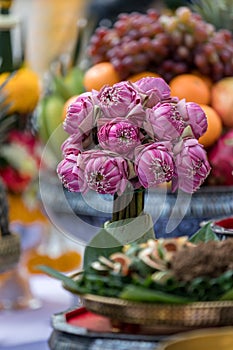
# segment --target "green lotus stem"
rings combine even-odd
[[[117,220],[122,220],[126,218],[127,216],[127,196],[124,192],[122,195],[118,197],[119,202],[121,210],[119,211],[118,216],[119,219]]]
[[[114,196],[113,208],[112,221],[115,221],[122,220],[130,218],[134,218],[138,216],[143,212],[144,206],[144,197],[145,193],[144,189],[141,189],[133,191],[133,197],[131,189],[126,189],[124,193],[123,194],[119,196],[116,193]],[[130,199],[132,195],[132,199],[130,201]]]
[[[140,189],[136,194],[137,198],[136,202],[137,202],[136,208],[137,210],[137,214],[136,216],[140,215],[143,211],[144,207],[144,194],[145,196],[144,190]]]
[[[114,197],[113,204],[113,208],[112,221],[116,221],[120,220],[118,218],[118,211],[116,207],[116,203],[118,196],[115,192]]]
[[[129,213],[130,217],[136,217],[137,215],[137,203],[135,194],[134,192],[133,197],[130,203],[129,208]]]

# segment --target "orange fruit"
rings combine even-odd
[[[104,85],[108,85],[112,86],[113,85],[121,80],[119,75],[118,73],[111,62],[102,62],[96,64],[92,66],[84,73],[83,82],[84,87],[87,91],[91,91],[92,89],[96,90],[100,90]]]
[[[207,120],[208,125],[207,130],[199,139],[199,143],[200,143],[206,148],[211,146],[218,140],[221,135],[223,130],[223,126],[222,121],[218,113],[212,107],[208,105],[200,104],[200,106],[206,114]]]
[[[137,73],[132,75],[127,78],[128,81],[132,82],[132,83],[145,77],[162,77],[158,74],[153,72],[147,71],[142,71],[144,72]]]
[[[233,126],[233,77],[226,77],[213,84],[211,91],[211,105],[217,112],[220,116],[224,125],[227,127],[232,128]]]
[[[213,82],[210,77],[206,75],[202,75],[199,71],[192,71],[192,75],[193,74],[199,77],[205,81],[209,88],[210,89],[212,88],[213,84]]]
[[[186,99],[187,102],[194,102],[200,104],[209,104],[210,100],[210,89],[204,79],[194,74],[189,73],[191,74],[184,74],[178,75],[171,79],[170,83],[169,83],[171,90],[171,95],[174,96],[178,97],[180,99]]]
[[[68,108],[72,102],[73,103],[76,100],[79,95],[75,95],[71,97],[67,100],[66,101],[64,104],[62,112],[62,121],[64,121],[65,120]]]

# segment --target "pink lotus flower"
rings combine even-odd
[[[76,133],[69,136],[63,143],[61,147],[62,153],[65,156],[69,154],[75,154],[77,155],[81,152],[79,151],[83,151],[89,147],[93,146],[93,138],[92,133],[87,134],[84,134],[78,129]]]
[[[141,94],[143,98],[145,106],[148,108],[152,108],[154,106],[159,102],[170,98],[170,88],[168,84],[161,78],[149,77],[145,77],[132,84]]]
[[[194,137],[198,139],[201,136],[206,132],[207,128],[207,120],[206,115],[202,108],[197,104],[193,102],[185,102],[185,100],[181,100],[177,105],[177,109],[185,122],[186,122],[186,126],[189,125],[191,126]]]
[[[69,191],[74,192],[84,192],[86,188],[86,186],[84,180],[84,175],[82,171],[82,170],[77,167],[77,155],[73,154],[69,154],[58,164],[57,169],[57,173],[64,187],[68,189]]]
[[[158,186],[162,182],[172,181],[174,190],[179,189],[192,193],[203,183],[209,172],[210,167],[204,150],[197,140],[207,129],[207,120],[204,112],[199,105],[170,96],[170,86],[161,78],[148,77],[141,79],[134,83],[124,81],[117,83],[112,86],[106,85],[99,91],[94,90],[81,94],[69,107],[63,128],[71,135],[62,145],[64,160],[58,167],[58,173],[67,188],[83,192],[91,189],[103,194],[122,194],[128,183],[135,189],[142,186],[146,188]]]
[[[62,152],[63,156],[65,156],[71,154],[77,155],[83,150],[82,143],[82,139],[83,137],[81,133],[79,132],[75,133],[77,134],[73,134],[68,137],[63,143],[61,147]]]
[[[141,102],[141,98],[136,89],[128,82],[121,82],[115,84],[111,87],[107,85],[102,88],[97,96],[95,96],[95,102],[99,107],[101,111],[100,119],[100,123],[103,124],[107,122],[106,118],[107,119],[114,119],[118,117],[128,119],[133,119],[134,123],[138,123],[139,126],[145,117],[145,112]]]
[[[135,147],[141,143],[140,138],[140,129],[135,125],[121,118],[117,118],[103,125],[100,129],[98,133],[98,138],[100,146],[104,149],[109,150],[113,152],[118,153],[129,158],[132,158]]]
[[[91,150],[82,153],[78,156],[77,161],[78,168],[84,172],[85,181],[89,189],[90,189],[102,194],[113,194],[115,193],[122,194],[124,191],[128,182],[129,174],[129,169],[128,162],[122,157],[116,154],[107,151],[97,150]]]
[[[78,96],[76,100],[72,103],[70,105],[67,112],[66,117],[63,123],[63,127],[65,131],[71,135],[77,133],[80,129],[84,134],[89,134],[91,131],[95,122],[98,112],[98,108],[94,105],[92,97],[93,97],[89,91]]]
[[[163,103],[159,103],[151,109],[147,109],[146,114],[147,112],[147,120],[150,124],[145,124],[145,128],[149,134],[149,129],[152,128],[154,137],[159,140],[165,140],[174,141],[179,138],[182,134],[185,128],[186,124],[182,116],[177,108],[177,104],[169,102],[165,102]]]
[[[210,166],[207,157],[206,153],[202,145],[198,143],[198,140],[189,138],[184,140],[183,140],[175,146],[173,150],[174,152],[175,161],[177,172],[177,174],[173,182],[172,190],[174,191],[178,189],[178,188],[188,193],[193,193],[201,186],[208,175],[210,171]]]
[[[169,182],[172,178],[175,172],[175,168],[173,158],[167,147],[166,148],[165,143],[160,142],[156,142],[151,144],[143,146],[139,146],[136,150],[135,167],[135,171],[138,176],[140,182],[143,187],[148,188],[155,188],[160,184],[164,182]]]

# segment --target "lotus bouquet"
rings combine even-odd
[[[164,183],[170,183],[172,192],[179,190],[192,194],[203,184],[210,171],[210,166],[203,146],[197,140],[207,130],[207,121],[205,113],[198,104],[179,99],[170,95],[170,87],[162,78],[146,77],[132,83],[128,81],[122,81],[111,86],[106,85],[99,91],[94,90],[82,93],[68,108],[67,113],[63,126],[69,136],[62,145],[63,158],[57,167],[58,175],[65,188],[69,191],[85,193],[90,190],[103,194],[109,194],[114,196],[114,204],[120,198],[125,198],[113,208],[113,221],[141,215],[143,208],[143,200],[138,200],[138,196],[149,189],[153,189]],[[125,200],[126,193],[133,193],[133,198]]]

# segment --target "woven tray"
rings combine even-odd
[[[18,263],[20,255],[21,249],[20,239],[18,235],[11,233],[9,229],[8,206],[7,198],[4,186],[0,180],[0,273],[5,271],[11,268]]]
[[[197,302],[183,305],[167,304],[154,304],[148,303],[130,302],[122,299],[105,297],[88,294],[81,297],[84,305],[89,311],[108,317],[115,322],[118,321],[125,323],[131,324],[148,325],[152,326],[159,325],[188,327],[192,328],[199,327],[203,327],[222,326],[233,325],[233,301]]]
[[[122,324],[131,324],[148,327],[163,326],[174,328],[187,329],[193,329],[203,327],[233,326],[233,301],[216,301],[192,302],[185,304],[152,303],[134,302],[118,298],[114,298],[90,294],[84,294],[79,296],[83,306],[89,311],[109,318],[113,324],[117,325]],[[70,276],[75,282],[79,279],[83,271],[80,271]],[[78,294],[67,286],[64,282],[63,284],[64,288],[74,294]]]

